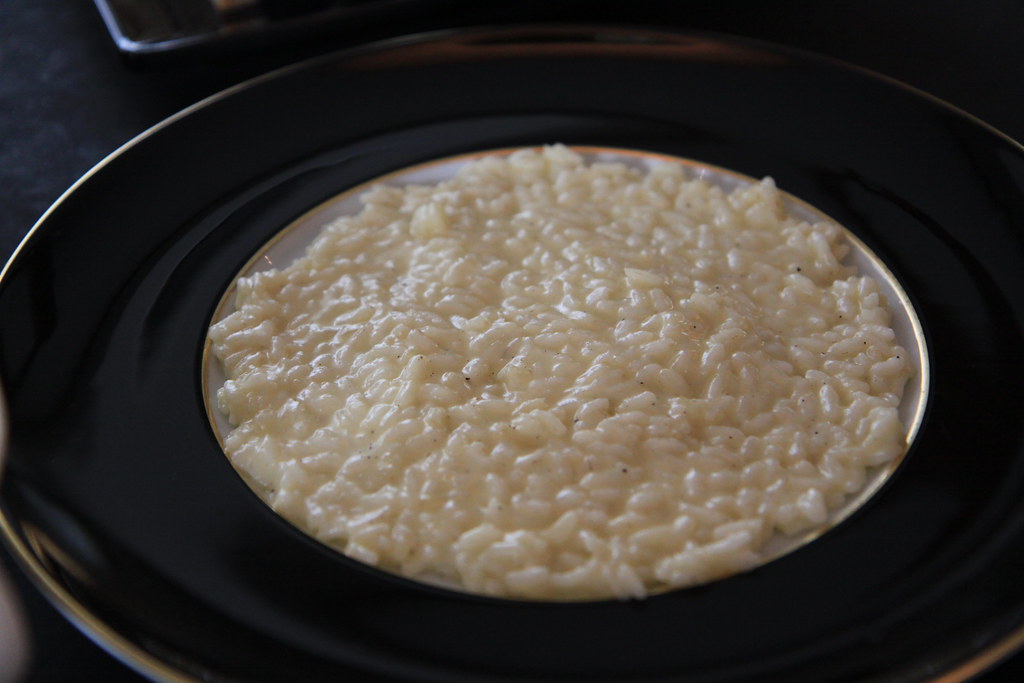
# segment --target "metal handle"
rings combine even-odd
[[[29,643],[25,618],[10,581],[0,567],[0,683],[15,683],[24,675],[28,659]],[[0,480],[2,478],[8,440],[8,426],[6,406],[0,390]]]

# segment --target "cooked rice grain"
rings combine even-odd
[[[477,159],[437,186],[375,187],[365,194],[363,212],[329,223],[304,256],[289,266],[238,280],[234,312],[210,328],[211,347],[228,376],[217,397],[234,428],[224,440],[227,454],[277,512],[318,539],[359,560],[400,574],[490,595],[534,599],[625,598],[714,580],[759,564],[768,538],[820,528],[848,496],[864,487],[867,470],[900,456],[906,438],[897,411],[911,368],[896,339],[878,283],[842,263],[847,248],[841,228],[829,221],[811,225],[789,216],[771,178],[729,193],[666,161],[645,172],[617,163],[589,163],[568,148],[557,146]]]

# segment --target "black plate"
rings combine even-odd
[[[1024,400],[1020,354],[1024,316],[1024,152],[1018,145],[941,103],[861,71],[780,49],[724,39],[626,30],[549,29],[463,32],[402,41],[318,60],[234,89],[157,126],[93,170],[44,215],[0,279],[0,375],[9,393],[12,435],[9,472],[2,489],[2,527],[7,540],[53,602],[112,652],[153,677],[265,680],[441,680],[559,680],[814,681],[966,677],[1024,642]],[[781,187],[832,215],[866,242],[901,280],[926,329],[933,376],[927,418],[903,467],[871,504],[816,542],[748,574],[639,601],[550,604],[499,601],[429,588],[363,567],[311,541],[272,513],[251,493],[222,455],[205,415],[200,376],[205,329],[221,293],[252,252],[289,221],[340,190],[407,165],[476,150],[552,142],[642,149],[693,158],[754,176],[772,175]]]

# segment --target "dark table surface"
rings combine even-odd
[[[896,79],[938,97],[1022,142],[1024,138],[1024,4],[1016,0],[904,0],[781,1],[762,3],[633,0],[616,9],[609,3],[444,3],[444,11],[335,29],[318,38],[222,54],[202,54],[156,62],[125,59],[115,48],[94,5],[83,0],[4,0],[0,8],[0,259],[5,261],[41,214],[74,181],[121,144],[180,109],[237,82],[308,55],[376,38],[448,26],[517,21],[627,22],[740,35],[808,50],[850,62]],[[34,648],[28,681],[137,681],[142,679],[79,633],[45,601],[0,548],[0,559],[12,572],[29,620]],[[1024,680],[1024,657],[1021,653],[978,678],[986,683]]]

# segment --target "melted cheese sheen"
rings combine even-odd
[[[890,316],[876,282],[843,265],[843,231],[832,223],[810,224],[790,218],[771,179],[730,193],[694,179],[678,164],[660,163],[647,173],[616,163],[588,163],[564,146],[481,158],[438,186],[376,187],[365,194],[363,212],[328,224],[304,257],[289,266],[238,280],[235,311],[210,329],[211,349],[227,371],[217,399],[234,427],[224,442],[229,458],[275,510],[316,538],[359,560],[408,576],[496,596],[549,599],[640,597],[651,591],[706,582],[761,563],[768,538],[814,529],[865,482],[865,471],[899,456],[905,443],[897,408],[911,370],[890,326]]]

